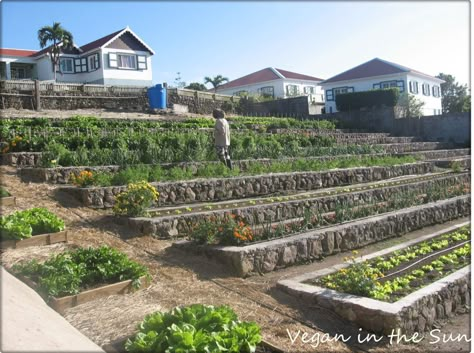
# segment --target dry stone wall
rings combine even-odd
[[[262,196],[280,193],[287,193],[302,190],[309,190],[382,180],[404,175],[424,174],[433,172],[434,164],[429,162],[416,163],[384,167],[368,167],[341,169],[317,172],[278,173],[274,174],[214,179],[197,179],[188,181],[176,182],[150,183],[160,192],[159,205],[177,205],[189,203],[219,201]],[[85,207],[102,208],[113,207],[115,196],[126,189],[126,186],[117,186],[115,187],[97,187],[87,188],[65,187],[60,189],[69,193],[78,199]]]
[[[226,247],[199,245],[189,241],[178,242],[172,245],[187,252],[206,256],[222,264],[234,274],[243,277],[253,274],[265,273],[302,263],[317,260],[330,255],[344,251],[360,248],[369,244],[405,234],[425,227],[446,222],[451,220],[469,215],[471,205],[470,196],[461,196],[452,199],[430,203],[425,205],[388,213],[378,216],[359,220],[283,238],[241,247]]]

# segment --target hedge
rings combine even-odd
[[[369,108],[375,106],[379,106],[383,105],[391,107],[395,106],[397,104],[400,92],[398,88],[392,88],[388,89],[385,89],[339,94],[336,97],[336,106],[339,111],[344,111],[357,110],[365,107]]]

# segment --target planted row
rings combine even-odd
[[[255,213],[250,212],[232,211],[236,213],[226,213],[221,217],[212,216],[204,217],[189,217],[185,224],[186,231],[190,239],[201,244],[224,245],[232,245],[241,246],[255,242],[290,236],[302,232],[366,217],[451,198],[470,193],[469,184],[456,184],[454,179],[454,185],[449,186],[437,184],[421,187],[419,191],[410,190],[391,193],[381,201],[374,198],[370,202],[365,201],[362,193],[357,196],[362,202],[337,198],[327,199],[324,203],[327,207],[315,208],[313,204],[304,209],[303,217],[294,220],[288,219],[284,221],[262,220],[263,217],[259,216],[259,208],[255,208]],[[283,207],[279,212],[284,213]]]
[[[366,261],[356,261],[355,256],[345,260],[352,265],[343,268],[332,274],[310,281],[309,283],[321,286],[341,292],[392,302],[420,288],[465,266],[470,263],[470,229],[466,227],[455,232],[443,235],[432,240],[423,242],[389,254]],[[400,267],[400,274],[395,277],[391,274],[397,274]],[[425,258],[429,261],[416,261]],[[440,252],[441,255],[432,257]],[[451,250],[444,253],[444,249]],[[416,266],[406,266],[412,264]]]
[[[414,156],[395,156],[369,157],[365,156],[363,157],[353,157],[330,160],[322,160],[301,159],[286,161],[273,161],[269,163],[265,163],[249,161],[245,167],[245,171],[240,171],[238,166],[231,170],[221,163],[202,165],[195,167],[176,167],[169,169],[164,169],[160,166],[140,165],[126,168],[115,173],[83,171],[76,175],[71,175],[70,182],[79,187],[124,185],[141,181],[155,182],[158,181],[172,181],[187,180],[197,178],[216,178],[275,173],[282,173],[312,171],[319,171],[340,168],[348,168],[366,166],[389,166],[416,162],[417,158]]]

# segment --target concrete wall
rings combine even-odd
[[[188,107],[188,112],[199,114],[212,114],[213,109],[222,109],[227,112],[234,112],[235,108],[239,101],[240,97],[196,91],[185,89],[167,89],[167,107],[173,108],[173,105],[184,106]]]

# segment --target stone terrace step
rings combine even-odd
[[[443,223],[469,215],[471,206],[470,196],[461,196],[451,199],[440,201],[344,223],[283,238],[239,247],[235,246],[216,246],[198,245],[189,241],[182,241],[172,244],[173,248],[181,250],[188,254],[204,255],[208,258],[221,264],[238,276],[245,277],[254,274],[261,274],[296,265],[300,263],[317,260],[327,256],[341,252],[360,248],[370,244],[401,235],[429,226]]]
[[[401,185],[393,184],[388,186],[383,183],[376,185],[359,185],[359,188],[345,188],[336,192],[322,192],[311,194],[301,195],[263,200],[257,200],[256,202],[235,204],[225,204],[229,208],[219,209],[217,204],[209,205],[210,209],[204,207],[191,212],[186,212],[186,208],[172,212],[160,209],[150,210],[152,217],[129,218],[128,223],[133,229],[139,229],[142,233],[156,235],[160,237],[167,237],[180,235],[184,236],[189,229],[189,224],[195,224],[210,217],[221,218],[227,213],[232,213],[242,217],[251,224],[257,218],[259,224],[273,224],[290,220],[300,220],[306,211],[317,211],[321,213],[333,212],[337,202],[344,202],[350,207],[360,205],[369,205],[374,202],[379,203],[389,201],[395,195],[408,192],[415,192],[419,194],[427,193],[434,187],[440,187],[447,188],[456,185],[470,184],[470,173],[453,174],[449,173],[425,180],[404,180]]]

